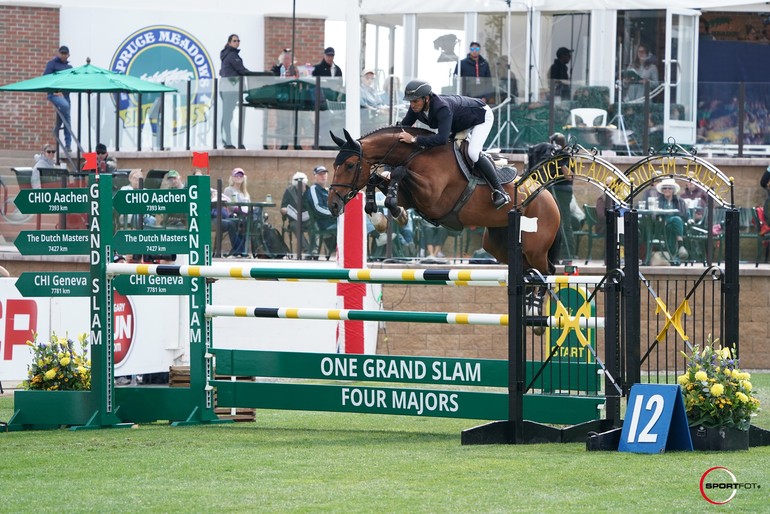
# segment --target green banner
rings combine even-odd
[[[113,287],[120,293],[124,295],[189,295],[191,291],[191,278],[187,277],[169,276],[141,275],[121,275],[113,278]]]
[[[88,203],[89,199],[88,190],[84,188],[79,188],[63,189],[27,189],[19,191],[14,201],[15,204],[22,213],[29,214],[74,213],[84,213],[88,212]]]
[[[90,296],[89,280],[90,272],[23,272],[16,281],[15,285],[20,294],[25,297],[85,297]]]
[[[387,382],[464,385],[498,387],[508,387],[507,361],[501,360],[369,355],[240,350],[218,349],[213,350],[217,358],[217,373],[226,375],[254,376]]]
[[[119,253],[124,254],[177,254],[188,253],[189,247],[189,237],[188,232],[180,230],[123,230],[116,233],[113,240],[114,249]]]
[[[15,245],[22,255],[46,255],[50,256],[67,255],[87,255],[90,249],[89,242],[89,230],[42,230],[40,231],[21,231],[15,241]]]
[[[508,393],[457,391],[453,390],[405,389],[400,388],[327,385],[320,385],[214,381],[213,385],[217,388],[219,406],[226,407],[232,406],[275,409],[388,414],[433,417],[497,420],[508,418]]]
[[[114,207],[116,211],[122,214],[144,214],[187,213],[189,209],[188,200],[188,193],[186,189],[152,190],[143,189],[141,190],[121,190],[116,192],[114,198]]]

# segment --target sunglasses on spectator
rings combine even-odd
[[[54,150],[46,150],[45,153],[49,154],[53,154],[57,152]]]
[[[665,186],[660,188],[662,189],[660,190],[674,190],[674,188],[669,186]]]
[[[232,42],[240,42],[240,40],[239,39],[236,39],[232,40]]]
[[[108,152],[104,151],[97,151],[99,152],[95,152],[99,155],[104,155]]]
[[[470,50],[473,51],[479,51],[480,49],[480,47],[470,47]]]

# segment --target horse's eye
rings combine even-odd
[[[356,166],[354,164],[350,163],[348,163],[347,166],[348,169],[352,169]]]

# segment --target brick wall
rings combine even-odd
[[[41,75],[48,60],[55,56],[60,43],[60,21],[58,8],[0,5],[0,84],[7,84],[35,77]],[[44,94],[40,93],[24,93],[0,92],[0,110],[3,114],[0,118],[0,148],[18,150],[39,150],[44,143],[53,142],[52,130],[54,121],[54,113]]]
[[[321,61],[324,48],[324,42],[325,20],[314,18],[296,18],[295,33],[295,61],[299,67],[308,63],[314,65]],[[264,23],[265,29],[265,57],[266,69],[269,70],[277,61],[282,49],[291,47],[292,37],[292,17],[265,17]]]

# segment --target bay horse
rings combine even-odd
[[[397,190],[397,202],[400,207],[413,208],[424,217],[439,221],[453,211],[469,183],[460,169],[451,143],[438,147],[423,149],[399,141],[398,134],[403,130],[413,135],[433,134],[425,129],[390,126],[375,130],[356,141],[344,129],[345,141],[331,133],[332,138],[340,148],[334,163],[334,171],[327,205],[335,217],[342,214],[345,204],[370,182],[382,165],[394,167],[393,178],[402,184]],[[535,232],[522,231],[522,249],[525,269],[534,268],[545,275],[554,273],[560,222],[558,206],[550,193],[545,189],[525,205],[521,213],[528,218],[537,218],[537,228]],[[502,209],[495,209],[491,201],[491,190],[486,183],[479,183],[457,214],[456,219],[463,226],[476,226],[485,227],[482,247],[502,263],[508,263],[506,239],[509,209],[514,208],[513,201]],[[503,186],[513,199],[515,182]],[[395,176],[398,169],[404,178]],[[449,226],[456,230],[458,226]]]

